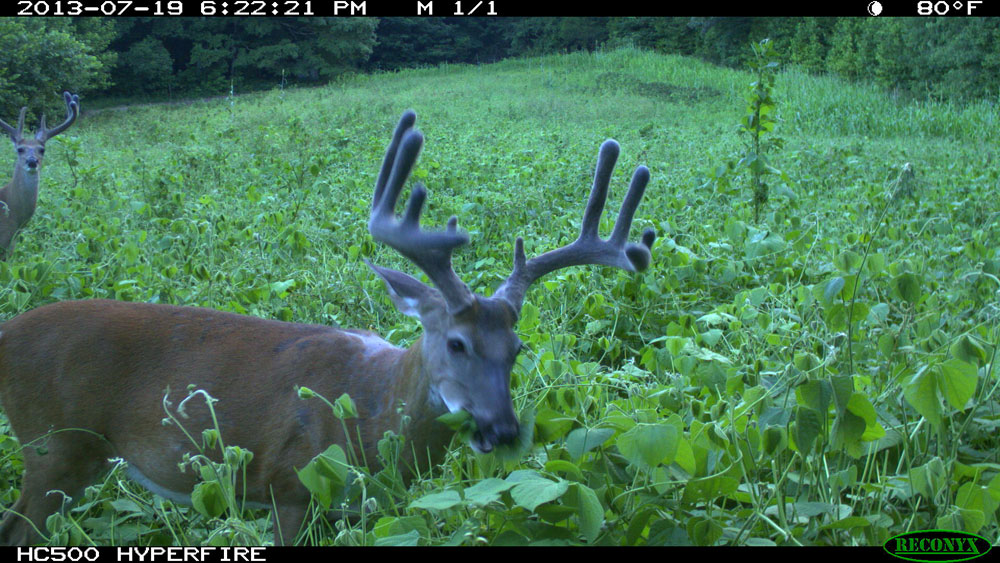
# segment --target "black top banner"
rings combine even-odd
[[[540,17],[648,17],[652,16],[753,17],[837,16],[878,17],[914,16],[919,17],[978,17],[999,15],[1000,0],[855,0],[848,2],[761,3],[757,2],[731,3],[667,1],[610,2],[605,0],[589,2],[562,0],[551,1],[509,0],[15,0],[4,4],[2,15],[9,16],[198,17]]]

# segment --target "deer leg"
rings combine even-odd
[[[292,504],[279,505],[272,513],[275,545],[295,545],[295,541],[303,526],[307,512],[305,506],[294,503]]]
[[[48,516],[61,510],[69,502],[77,500],[87,486],[99,480],[109,468],[107,460],[110,452],[102,441],[95,439],[81,439],[79,434],[54,436],[46,444],[47,452],[41,455],[38,449],[31,446],[24,448],[24,470],[21,496],[7,512],[0,525],[0,545],[26,545],[39,541],[46,530],[46,520]]]

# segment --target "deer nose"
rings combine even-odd
[[[519,425],[516,417],[512,417],[496,422],[487,427],[484,433],[484,437],[488,441],[495,444],[510,444],[514,442],[519,434]]]
[[[520,433],[520,427],[516,416],[513,412],[513,408],[509,406],[504,411],[483,419],[476,417],[478,446],[483,453],[489,453],[496,445],[509,445],[516,441]]]
[[[26,158],[26,165],[29,169],[33,169],[38,167],[39,162],[37,158],[33,156]]]

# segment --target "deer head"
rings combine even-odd
[[[616,141],[608,140],[601,146],[594,183],[584,214],[582,232],[574,243],[526,261],[521,237],[516,240],[513,272],[491,298],[473,294],[452,269],[451,258],[455,249],[468,243],[468,235],[457,230],[457,217],[451,217],[444,232],[426,232],[419,227],[420,216],[428,191],[420,184],[414,186],[402,219],[396,219],[394,210],[401,191],[423,145],[423,135],[413,128],[417,115],[410,110],[402,115],[388,148],[376,184],[369,226],[373,238],[390,246],[426,273],[436,289],[400,272],[369,264],[385,282],[390,295],[400,312],[419,319],[424,326],[423,353],[436,369],[429,375],[433,391],[452,413],[463,410],[471,414],[478,426],[471,445],[481,452],[489,452],[498,444],[509,443],[517,436],[518,426],[511,404],[509,385],[511,368],[523,345],[514,330],[528,286],[549,272],[574,265],[601,264],[639,272],[649,265],[655,232],[647,228],[640,244],[626,242],[632,219],[649,179],[649,170],[642,165],[636,170],[611,237],[604,242],[597,234],[612,172],[620,150]]]
[[[55,128],[48,128],[42,114],[39,127],[34,136],[24,136],[24,123],[27,107],[21,109],[16,129],[0,119],[0,129],[4,130],[13,142],[17,157],[12,180],[0,190],[0,249],[4,255],[12,248],[14,236],[31,218],[36,208],[40,170],[45,151],[45,143],[53,137],[61,133],[74,123],[79,114],[79,97],[64,91],[63,95],[67,110],[67,118]]]

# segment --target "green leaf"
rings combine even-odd
[[[311,463],[306,465],[302,470],[296,470],[299,479],[307,489],[325,509],[330,509],[335,492],[330,480],[320,475],[315,464]]]
[[[847,330],[847,310],[844,304],[838,302],[829,306],[824,317],[828,326],[828,330],[835,331],[842,331]]]
[[[694,544],[700,546],[707,546],[712,545],[721,538],[723,531],[723,527],[713,519],[695,516],[689,519],[686,527],[689,537]]]
[[[682,436],[678,441],[678,446],[676,455],[674,460],[677,466],[678,466],[690,475],[694,475],[697,473],[698,463],[693,449],[689,441]]]
[[[940,518],[936,522],[939,527],[943,525],[948,527],[938,529],[958,529],[972,533],[980,530],[986,523],[986,515],[980,510],[971,510],[960,508],[956,508],[953,512]]]
[[[502,493],[512,488],[515,484],[496,478],[487,478],[463,490],[466,501],[474,505],[483,506],[499,500]]]
[[[960,336],[948,349],[953,357],[964,362],[981,367],[985,365],[987,358],[986,352],[981,345],[967,334]]]
[[[833,388],[830,382],[826,380],[821,379],[819,380],[810,380],[796,387],[796,398],[798,403],[803,406],[810,408],[818,413],[823,414],[827,413],[833,397]]]
[[[586,478],[583,473],[577,465],[569,461],[557,459],[547,461],[544,467],[545,471],[554,474],[561,473],[566,475],[577,482],[586,482]]]
[[[820,359],[814,354],[810,352],[796,352],[793,357],[793,363],[798,370],[803,371],[810,371],[821,365]]]
[[[937,385],[934,375],[934,371],[923,365],[907,382],[903,383],[903,393],[906,401],[935,427],[939,426],[941,419],[941,407],[937,392]]]
[[[795,444],[799,452],[804,454],[810,451],[814,442],[819,435],[822,429],[822,419],[820,413],[810,408],[802,406],[798,406],[795,410],[795,425],[793,433]]]
[[[762,436],[762,443],[764,450],[769,456],[773,456],[783,451],[787,446],[787,433],[784,427],[771,426],[765,429]]]
[[[839,414],[835,420],[831,435],[831,445],[836,449],[841,449],[854,458],[860,457],[862,453],[861,443],[866,427],[864,419],[846,410]]]
[[[921,288],[920,279],[913,273],[906,272],[897,276],[891,280],[890,287],[896,295],[911,305],[915,305],[919,300],[921,296]]]
[[[296,283],[296,279],[291,279],[280,282],[274,282],[270,284],[270,288],[273,293],[279,296],[283,296],[290,290],[295,288]]]
[[[349,394],[345,393],[336,399],[333,408],[334,414],[339,420],[357,418],[358,414],[354,403]]]
[[[912,468],[909,473],[910,483],[914,491],[922,495],[929,500],[933,502],[938,493],[946,487],[947,483],[947,471],[943,462],[939,457],[935,457],[923,465]]]
[[[865,267],[872,276],[877,275],[884,271],[886,267],[886,261],[885,256],[879,253],[873,253],[868,255]]]
[[[870,308],[870,317],[876,322],[880,323],[884,323],[888,317],[889,309],[888,304],[882,303],[877,303]]]
[[[125,498],[111,501],[110,504],[115,511],[120,513],[141,514],[143,513],[142,508],[135,502],[130,499]]]
[[[462,500],[458,492],[451,490],[437,493],[431,493],[413,501],[408,506],[408,508],[420,508],[432,510],[445,510],[461,503]]]
[[[854,251],[846,250],[839,254],[834,260],[834,265],[845,274],[852,274],[859,268],[862,260],[861,256]]]
[[[714,347],[724,335],[723,331],[719,329],[711,329],[701,333],[701,337],[704,344],[709,347]]]
[[[856,301],[851,306],[848,311],[850,315],[851,322],[856,324],[866,319],[868,316],[870,309],[866,303],[860,301]]]
[[[751,235],[745,247],[745,253],[747,258],[755,258],[767,255],[778,254],[785,251],[786,243],[780,234],[768,231],[751,231]]]
[[[857,392],[852,394],[847,406],[847,411],[857,416],[863,420],[865,424],[864,432],[861,436],[861,441],[870,441],[877,440],[885,435],[885,429],[878,423],[876,413],[874,407],[866,396]]]
[[[330,479],[333,484],[343,486],[346,482],[348,471],[348,465],[345,452],[339,445],[334,444],[330,446],[322,453],[314,457],[311,463],[315,463],[317,473],[323,477]]]
[[[417,530],[411,530],[411,531],[401,534],[383,537],[377,537],[374,543],[375,546],[419,546],[420,534]]]
[[[663,463],[667,464],[672,463],[678,447],[679,433],[675,427],[667,424],[640,424],[619,436],[616,443],[621,453],[633,464],[640,467],[651,468]]]
[[[407,516],[403,517],[383,517],[378,520],[372,530],[376,538],[390,538],[403,536],[415,532],[418,537],[430,537],[430,531],[427,525],[425,518],[421,516]],[[385,545],[396,545],[396,543],[389,543]]]
[[[226,508],[226,504],[223,491],[221,485],[215,481],[198,483],[194,488],[191,497],[193,507],[201,514],[210,518],[216,518],[223,514]]]
[[[833,398],[836,405],[837,412],[841,413],[845,411],[851,396],[854,394],[854,380],[852,376],[848,375],[836,375],[829,378],[833,394]]]
[[[671,336],[665,338],[664,345],[665,349],[675,358],[681,355],[682,351],[690,342],[689,338]],[[714,318],[719,318],[717,314],[714,317],[710,314],[699,318],[698,321],[703,321],[712,324]]]
[[[973,515],[973,518],[965,521],[964,532],[977,533],[985,521],[985,515],[994,514],[1000,505],[1000,498],[995,498],[987,487],[967,482],[960,487],[956,495],[955,503],[961,509]],[[983,515],[980,519],[975,517],[975,511]]]
[[[339,445],[332,445],[322,453],[316,456],[301,470],[296,470],[299,479],[308,490],[324,508],[330,508],[335,498],[339,499],[343,494],[346,486],[348,470],[345,453]]]
[[[823,292],[823,299],[826,304],[831,304],[836,297],[838,297],[845,284],[845,281],[843,277],[837,276],[828,281],[825,286]]]
[[[598,447],[610,438],[616,432],[612,429],[604,428],[593,429],[585,428],[578,428],[570,432],[566,440],[566,446],[571,458],[578,459],[591,450]]]
[[[544,477],[531,470],[520,470],[512,473],[507,477],[508,481],[513,482],[514,486],[511,490],[511,496],[516,504],[532,512],[540,505],[558,499],[568,490],[569,482],[561,479],[554,481]]]
[[[975,365],[970,364],[958,359],[950,359],[938,365],[939,375],[937,379],[938,387],[946,401],[954,408],[958,410],[965,410],[967,402],[971,399],[975,392],[978,378],[978,371]]]
[[[642,509],[628,521],[625,539],[625,545],[630,546],[639,545],[639,542],[642,538],[642,534],[645,530],[649,521],[652,516],[657,515],[656,509],[651,507],[647,507]]]
[[[891,358],[896,349],[896,341],[893,335],[884,332],[878,339],[877,347],[880,353],[885,356]]]
[[[535,420],[535,425],[543,442],[551,442],[561,438],[567,434],[574,424],[574,418],[565,414],[556,411],[548,407],[543,406],[538,409]]]
[[[692,505],[699,502],[712,500],[724,496],[729,496],[737,491],[739,484],[739,480],[723,475],[718,475],[707,478],[695,479],[689,480],[685,486],[682,496],[682,501],[686,504]]]
[[[596,493],[590,488],[585,485],[578,483],[572,485],[573,489],[576,494],[576,506],[577,516],[579,520],[581,532],[589,543],[593,543],[600,532],[604,519],[604,509]]]
[[[456,412],[448,412],[437,417],[436,421],[443,423],[454,431],[459,431],[466,425],[473,421],[473,416],[465,410],[461,410]]]

